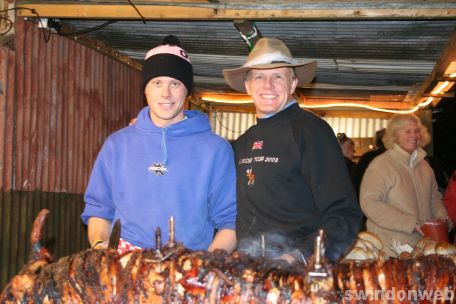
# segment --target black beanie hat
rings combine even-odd
[[[143,84],[143,90],[151,79],[156,77],[165,76],[174,78],[182,82],[186,86],[189,95],[193,86],[193,69],[188,54],[181,48],[179,39],[173,35],[169,35],[164,38],[162,44],[148,51],[145,57],[142,70]]]

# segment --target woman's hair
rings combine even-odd
[[[430,143],[430,136],[426,127],[421,124],[420,118],[413,114],[397,114],[392,117],[387,126],[385,136],[384,134],[383,141],[387,149],[392,148],[393,144],[397,143],[398,137],[398,131],[402,130],[408,123],[413,122],[417,123],[420,130],[421,136],[420,146],[423,147]]]

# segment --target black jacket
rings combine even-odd
[[[238,211],[236,231],[240,249],[244,250],[251,244],[258,244],[262,234],[265,235],[267,248],[278,248],[277,255],[297,249],[307,258],[311,255],[317,230],[322,227],[326,234],[327,256],[333,261],[337,259],[353,241],[361,226],[362,216],[339,145],[330,126],[323,120],[311,113],[300,108],[298,104],[294,104],[269,118],[261,119],[234,143],[237,171],[237,195]]]

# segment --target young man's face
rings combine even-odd
[[[282,67],[283,68],[269,69],[264,70],[256,69],[249,70],[245,84],[247,92],[253,99],[257,114],[259,118],[274,114],[283,109],[292,97],[297,85],[297,80],[293,72],[292,68]]]
[[[184,108],[184,104],[187,94],[187,89],[183,83],[176,79],[164,76],[153,78],[148,82],[145,89],[145,93],[148,105],[150,109],[150,116],[154,124],[159,127],[165,127],[180,121],[184,118],[183,110]]]

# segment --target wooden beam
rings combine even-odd
[[[455,97],[455,92],[447,92],[445,93],[435,94],[429,93],[421,95],[424,97],[443,98],[451,98]]]
[[[431,73],[424,82],[415,94],[413,98],[414,105],[420,103],[425,95],[433,90],[435,85],[439,82],[439,79],[446,76],[445,72],[452,63],[456,61],[456,29],[455,29],[449,39],[445,47],[442,52],[440,57]],[[436,98],[433,102],[435,106],[440,100],[440,98]]]
[[[34,9],[40,17],[45,18],[95,19],[106,20],[115,19],[138,20],[142,20],[140,16],[134,8],[128,4],[26,4],[27,8]],[[142,15],[147,20],[188,20],[211,19],[214,15],[214,10],[205,8],[195,7],[183,7],[151,5],[135,5]],[[29,10],[18,10],[18,16],[27,17],[38,17]]]
[[[370,101],[375,102],[403,102],[405,98],[405,95],[400,95],[397,94],[393,95],[370,95]]]
[[[349,100],[334,99],[328,98],[330,99],[323,99],[307,98],[301,102],[307,106],[324,107],[331,105],[338,105],[336,107],[347,107],[366,106],[374,108],[396,110],[405,110],[409,109],[413,107],[410,103],[404,102],[379,102],[371,101]]]
[[[328,19],[332,20],[361,19],[447,19],[456,17],[456,10],[453,1],[431,2],[427,3],[399,2],[394,3],[382,1],[377,3],[360,3],[343,1],[337,2],[325,2],[321,1],[316,3],[270,4],[255,3],[249,4],[229,4],[190,2],[135,1],[135,6],[146,20],[228,20],[242,19],[255,20],[269,20],[274,19],[291,20],[295,19],[304,20]],[[38,16],[28,9],[34,9],[42,18],[106,19],[118,19],[141,20],[141,16],[129,3],[121,4],[117,2],[107,2],[75,3],[75,1],[63,1],[56,3],[51,3],[44,1],[17,0],[17,5],[27,7],[27,10],[19,10],[18,15],[22,17],[36,17]]]
[[[436,80],[438,82],[448,81],[452,82],[456,82],[456,78],[455,77],[443,76],[441,77],[437,77]]]
[[[348,91],[346,90],[360,91],[398,91],[407,92],[409,89],[409,87],[403,86],[391,85],[387,86],[383,85],[384,86],[374,85],[350,85],[346,84],[342,85],[338,84],[318,83],[312,83],[306,84],[299,88],[305,90],[312,89],[337,90],[341,90]]]

